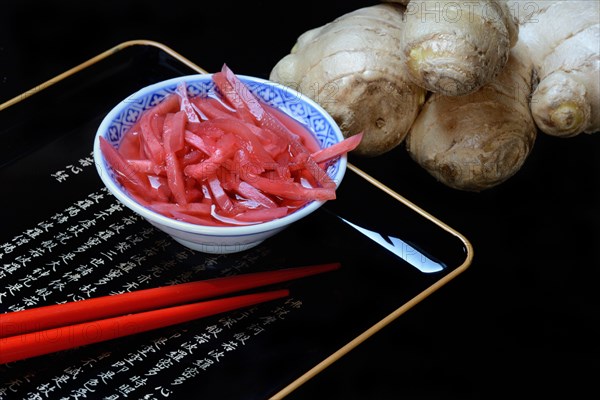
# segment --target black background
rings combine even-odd
[[[293,399],[420,399],[544,397],[550,395],[572,398],[597,390],[595,381],[600,363],[598,281],[600,262],[600,136],[584,135],[570,139],[556,139],[541,134],[523,170],[504,184],[481,193],[458,192],[436,182],[409,159],[402,145],[379,159],[352,160],[410,200],[466,235],[475,247],[475,260],[468,270],[289,396]],[[44,2],[3,0],[0,11],[0,103],[9,99],[119,43],[133,39],[149,39],[163,43],[212,73],[226,63],[237,73],[267,78],[272,66],[290,50],[299,34],[374,1],[316,2],[284,2],[260,1],[239,3],[188,1],[106,1],[98,2],[64,1]],[[2,187],[3,196],[10,188]]]

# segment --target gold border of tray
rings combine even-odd
[[[379,181],[352,164],[348,162],[348,168],[375,186],[416,212],[458,238],[464,245],[467,251],[466,257],[461,265],[404,304],[362,333],[281,390],[269,399],[272,400],[278,400],[283,398],[329,366],[370,337],[393,321],[468,268],[472,261],[474,255],[472,246],[468,239],[460,233],[403,197]]]
[[[403,197],[382,183],[349,162],[348,168],[376,187],[382,190],[403,204],[456,237],[463,243],[467,251],[466,258],[461,265],[426,289],[336,351],[275,394],[271,399],[282,399],[296,389],[329,366],[377,332],[400,316],[468,268],[473,259],[473,247],[466,237],[424,210]],[[11,106],[96,63],[107,57],[128,47],[138,45],[158,47],[192,69],[200,73],[209,73],[207,71],[165,45],[151,40],[131,40],[119,44],[35,87],[1,104],[0,111]]]
[[[90,59],[52,78],[1,104],[0,105],[0,111],[23,100],[48,87],[102,60],[103,59],[128,47],[138,45],[148,45],[157,47],[174,57],[184,64],[200,73],[208,73],[207,71],[192,62],[170,48],[158,42],[147,40],[130,40],[122,43],[101,53]]]

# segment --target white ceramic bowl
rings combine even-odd
[[[130,127],[135,124],[143,112],[159,102],[162,98],[175,91],[178,83],[185,82],[190,96],[203,95],[216,91],[211,74],[199,74],[178,77],[147,86],[123,100],[108,113],[101,123],[96,134],[93,154],[98,174],[110,192],[127,207],[144,218],[154,226],[170,235],[174,240],[196,251],[219,254],[239,252],[253,247],[279,232],[293,223],[317,210],[324,202],[314,201],[282,218],[252,225],[238,226],[203,226],[175,220],[155,212],[141,205],[133,199],[115,178],[115,174],[103,157],[99,147],[99,137],[102,136],[118,148],[122,137]],[[250,91],[268,104],[283,111],[308,127],[323,148],[343,140],[343,135],[334,120],[321,106],[295,90],[267,80],[241,75],[237,75]],[[344,155],[328,168],[327,173],[338,186],[342,181],[347,165],[347,157]]]

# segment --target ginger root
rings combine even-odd
[[[412,82],[432,92],[452,96],[466,95],[473,92],[493,80],[506,65],[511,47],[516,43],[518,36],[518,23],[509,10],[505,0],[484,0],[476,2],[459,2],[448,0],[412,0],[408,3],[405,15],[406,27],[403,31],[401,56],[407,73]]]
[[[461,190],[478,192],[495,186],[507,180],[519,170],[532,150],[537,132],[536,127],[529,108],[528,99],[532,86],[532,67],[526,46],[519,42],[513,48],[506,66],[494,81],[468,96],[454,97],[434,95],[429,98],[410,131],[406,141],[407,150],[413,159],[439,181],[450,187]]]
[[[362,156],[373,157],[391,150],[404,140],[425,99],[425,90],[410,82],[405,75],[399,55],[401,39],[405,24],[403,20],[404,6],[388,3],[361,8],[346,14],[322,26],[308,31],[299,36],[293,49],[275,65],[270,74],[270,80],[292,87],[316,101],[335,119],[346,137],[364,131],[362,143],[352,152]]]
[[[600,2],[571,0],[565,1],[523,1],[509,1],[510,7],[519,18],[520,28],[520,39],[528,45],[540,82],[531,98],[531,109],[536,123],[540,130],[550,135],[561,137],[573,137],[583,132],[591,134],[600,130]]]
[[[319,103],[332,115],[346,136],[364,131],[362,143],[353,153],[369,156],[380,155],[404,142],[411,157],[439,181],[452,188],[469,191],[480,191],[497,186],[518,172],[531,152],[539,131],[562,137],[600,131],[600,0],[488,0],[460,2],[445,0],[383,0],[380,4],[356,10],[301,35],[290,54],[281,59],[272,70],[270,79],[295,88]]]

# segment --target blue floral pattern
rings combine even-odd
[[[238,76],[251,93],[267,104],[278,108],[304,125],[315,135],[322,148],[328,147],[340,141],[342,137],[338,127],[330,116],[318,105],[306,97],[292,89],[270,81],[242,76]],[[123,101],[121,111],[115,114],[109,122],[107,130],[107,138],[113,145],[117,146],[123,136],[139,119],[144,111],[149,109],[160,103],[168,95],[175,92],[178,83],[185,81],[189,97],[219,95],[210,75],[192,75],[172,79],[152,85],[137,92]],[[327,173],[333,180],[338,173],[340,165],[339,160],[329,165]]]

